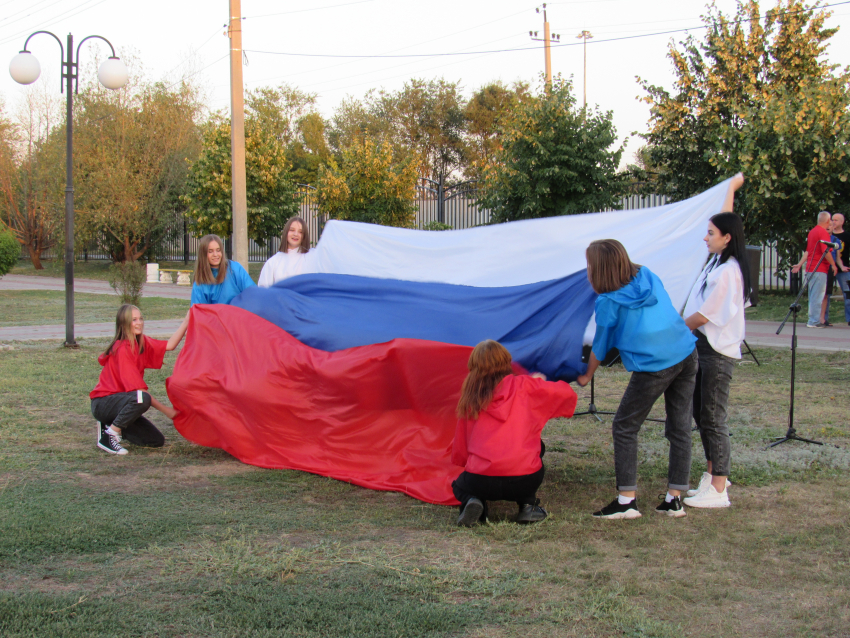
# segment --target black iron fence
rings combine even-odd
[[[479,189],[474,181],[448,185],[441,181],[421,177],[416,184],[416,202],[417,210],[414,227],[418,229],[448,227],[455,229],[464,229],[489,224],[491,217],[490,211],[479,206],[478,201]],[[148,261],[189,263],[195,261],[200,237],[191,232],[191,223],[178,213],[173,221],[153,244],[148,254]],[[778,269],[779,256],[774,242],[760,246],[758,283],[761,290],[787,290],[790,282],[789,272]],[[300,215],[307,224],[312,245],[317,244],[327,219],[319,214],[313,185],[299,185]],[[632,210],[660,206],[667,203],[667,197],[655,195],[629,195],[621,199],[619,210]],[[253,240],[249,240],[249,262],[264,262],[279,250],[280,236],[271,237],[263,247]],[[112,256],[103,247],[108,243],[93,241],[77,250],[77,259],[81,261],[98,260],[111,260]],[[43,253],[42,259],[55,259],[62,258],[57,249]],[[231,254],[231,239],[224,237],[226,253]],[[21,258],[28,258],[25,251]]]

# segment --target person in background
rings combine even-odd
[[[256,285],[242,266],[237,262],[228,260],[223,251],[223,243],[220,237],[211,233],[201,238],[196,263],[191,298],[191,304],[228,304],[239,294],[247,288]]]
[[[805,261],[806,267],[806,272],[811,274],[808,291],[808,313],[807,328],[820,328],[824,327],[821,314],[824,295],[826,294],[827,272],[832,269],[833,273],[837,273],[837,266],[827,246],[820,241],[830,242],[831,236],[828,231],[831,226],[831,216],[829,212],[823,211],[818,214],[816,226],[809,233],[807,239],[807,248],[802,261],[792,268],[793,273],[799,272],[802,262]],[[824,253],[826,257],[817,265]],[[817,272],[812,272],[817,267]]]
[[[821,322],[828,327],[834,325],[829,322],[829,304],[835,282],[839,282],[839,288],[843,297],[843,289],[842,285],[839,281],[839,277],[847,273],[846,261],[843,255],[843,246],[842,239],[836,234],[836,228],[843,230],[844,216],[840,214],[832,214],[830,234],[832,243],[839,247],[829,250],[836,264],[835,272],[831,268],[827,274],[827,284],[821,311]]]
[[[258,282],[259,287],[269,287],[282,280],[302,273],[304,266],[304,257],[310,249],[309,231],[305,222],[301,217],[292,217],[286,224],[281,235],[281,242],[279,251],[264,264]]]
[[[838,252],[837,262],[839,266],[838,271],[835,277],[842,295],[844,304],[844,319],[850,327],[850,298],[848,298],[848,291],[850,291],[850,231],[844,230],[845,216],[840,213],[835,213],[832,217],[832,234],[838,241],[840,245]]]

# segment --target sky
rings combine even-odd
[[[312,0],[242,0],[245,89],[286,83],[317,96],[318,110],[328,118],[345,97],[362,98],[369,89],[399,90],[409,78],[441,78],[460,83],[467,96],[479,87],[497,79],[507,84],[522,80],[538,88],[545,63],[542,43],[530,40],[529,31],[543,32],[542,3],[511,0]],[[0,0],[0,59],[12,60],[30,33],[46,28],[64,40],[72,32],[76,42],[93,33],[108,38],[122,57],[132,57],[148,79],[175,82],[188,75],[201,86],[209,110],[230,108],[229,41],[224,34],[229,12],[228,0],[146,0],[142,3],[123,0]],[[586,47],[587,104],[611,112],[620,140],[627,142],[624,164],[643,143],[631,134],[646,131],[649,111],[636,77],[670,89],[675,81],[667,53],[670,43],[682,41],[689,33],[701,39],[706,0],[571,0],[545,3],[551,31],[560,35],[560,44],[552,48],[552,72],[574,80],[577,99],[581,103],[584,80],[584,46],[576,36],[585,29],[593,34]],[[42,76],[36,84],[48,82],[59,96],[60,53],[55,39],[38,34],[27,47],[42,63]],[[839,30],[827,52],[830,63],[850,66],[850,30]],[[27,89],[0,72],[0,96],[11,111]],[[89,39],[80,52],[82,74],[92,81],[95,72],[85,65],[107,50]],[[840,26],[850,17],[850,1],[826,0],[833,14],[827,26]],[[735,0],[717,0],[717,6],[728,15],[735,13]],[[761,3],[762,12],[775,5],[772,0]]]

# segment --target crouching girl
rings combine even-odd
[[[642,425],[657,399],[664,394],[666,414],[665,435],[670,445],[668,467],[668,492],[655,512],[675,517],[685,516],[679,494],[688,488],[691,464],[691,421],[692,399],[698,366],[695,338],[674,307],[659,278],[645,267],[632,263],[623,245],[614,239],[593,241],[586,251],[588,280],[599,295],[595,303],[596,331],[586,374],[579,376],[578,383],[583,386],[590,381],[600,363],[612,348],[618,348],[625,368],[633,373],[612,423],[616,481],[619,494],[609,505],[594,513],[595,517],[611,519],[632,519],[642,516],[636,501],[638,450],[637,437]]]
[[[114,339],[107,349],[99,356],[98,361],[103,367],[97,385],[90,394],[92,414],[99,423],[98,447],[108,453],[123,455],[128,453],[120,444],[122,437],[134,445],[157,447],[164,445],[164,436],[143,414],[152,406],[172,420],[177,413],[173,407],[165,406],[150,395],[144,377],[144,369],[161,369],[165,352],[174,350],[185,334],[188,323],[188,313],[178,329],[168,341],[153,339],[144,335],[144,320],[137,306],[125,304],[119,308],[116,318],[116,330]]]
[[[468,361],[469,373],[463,384],[457,410],[459,419],[453,446],[452,462],[466,468],[452,484],[454,495],[460,502],[461,513],[457,525],[470,526],[486,518],[486,501],[491,500],[515,501],[519,505],[518,523],[540,522],[548,516],[535,495],[544,478],[542,430],[550,418],[572,416],[577,400],[575,392],[566,382],[549,382],[540,374],[528,376],[512,374],[511,354],[499,343],[489,340],[477,344]]]

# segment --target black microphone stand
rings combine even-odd
[[[797,323],[797,316],[801,308],[799,301],[803,293],[809,286],[810,280],[825,258],[828,251],[824,251],[815,268],[809,273],[796,298],[790,306],[787,314],[776,332],[778,336],[791,315],[793,315],[792,326],[791,355],[791,375],[788,429],[784,437],[776,437],[775,441],[767,446],[768,449],[789,441],[799,441],[823,446],[823,442],[803,438],[797,435],[794,425],[794,406],[795,372],[797,337],[796,329]]]

